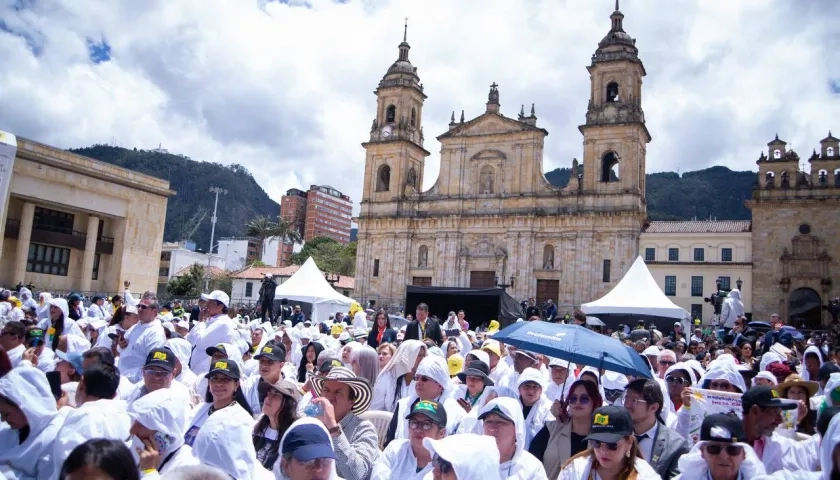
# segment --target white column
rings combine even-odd
[[[14,267],[14,274],[12,280],[13,283],[21,282],[25,283],[26,266],[27,262],[34,216],[35,204],[26,201],[23,205],[21,215]]]
[[[88,220],[88,227],[86,233],[87,234],[85,247],[82,266],[82,270],[80,282],[80,289],[84,292],[91,292],[91,286],[95,253],[99,222],[99,217],[91,215]]]

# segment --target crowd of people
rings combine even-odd
[[[641,324],[602,332],[635,349],[650,369],[650,375],[630,376],[516,348],[494,338],[500,328],[498,320],[473,331],[463,310],[440,320],[430,316],[428,306],[420,303],[402,328],[392,328],[388,313],[358,308],[324,319],[308,319],[296,305],[290,318],[275,324],[234,314],[227,294],[219,290],[204,294],[195,309],[160,305],[154,292],[94,299],[86,309],[77,298],[57,298],[25,289],[0,292],[0,470],[7,479],[222,479],[469,480],[518,479],[607,480],[672,478],[706,480],[840,478],[840,346],[833,337],[816,334],[791,341],[778,316],[772,318],[769,332],[756,332],[740,314],[721,331],[701,327],[687,334],[679,322],[667,334]],[[740,393],[741,412],[707,414],[697,432],[688,423],[699,390]],[[782,410],[796,409],[796,428],[782,429]],[[577,312],[560,320],[586,328],[586,316]],[[543,321],[538,310],[521,321]]]

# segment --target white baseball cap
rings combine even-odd
[[[224,292],[220,290],[215,290],[207,294],[201,294],[200,299],[206,301],[211,300],[220,302],[227,308],[230,300],[228,295]]]
[[[138,314],[138,310],[136,306],[137,305],[126,305],[125,308],[125,313],[128,314]]]

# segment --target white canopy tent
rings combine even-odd
[[[622,279],[611,291],[601,298],[592,302],[581,305],[581,310],[587,315],[603,316],[608,315],[615,315],[624,317],[655,318],[673,319],[682,322],[684,327],[689,326],[690,315],[686,310],[672,302],[663,292],[649,271],[641,256],[639,256]]]
[[[338,311],[347,311],[354,300],[339,293],[329,284],[311,256],[291,277],[276,288],[275,299],[280,299],[284,298],[312,304],[311,319],[315,322],[326,321],[330,315]]]

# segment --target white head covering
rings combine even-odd
[[[447,398],[450,393],[454,390],[448,370],[448,364],[444,358],[436,356],[426,356],[420,363],[417,368],[416,375],[422,375],[430,377],[437,383],[443,387],[443,393],[441,396],[440,402]]]
[[[812,345],[807,348],[804,353],[802,359],[803,368],[802,369],[802,377],[807,381],[815,381],[818,379],[811,379],[808,371],[804,368],[805,360],[808,354],[816,355],[819,360],[821,367],[824,362],[822,353],[818,347]]]
[[[468,433],[451,436],[438,440],[423,438],[423,445],[433,456],[437,455],[452,464],[456,477],[462,479],[500,480],[498,466],[500,462],[500,454],[494,438],[492,437]]]
[[[400,345],[388,363],[380,372],[380,376],[386,372],[393,370],[395,378],[399,378],[413,369],[420,351],[426,348],[424,343],[418,340],[404,340]]]
[[[267,473],[257,460],[252,437],[253,418],[243,409],[235,406],[231,408],[223,408],[207,418],[196,437],[193,448],[194,455],[201,463],[218,468],[233,478],[240,479],[259,479]]]
[[[192,350],[192,345],[187,340],[180,338],[172,338],[167,341],[166,345],[174,354],[182,364],[182,369],[188,369],[189,362]]]
[[[830,480],[833,469],[840,469],[840,465],[833,464],[833,453],[835,448],[840,442],[840,415],[834,415],[831,421],[824,437],[821,442],[819,455],[820,459],[820,463],[823,472],[822,476],[823,480]],[[840,374],[834,372],[832,376]]]
[[[760,371],[766,371],[768,366],[772,363],[778,362],[782,362],[785,360],[780,355],[774,352],[770,351],[765,353],[761,356],[760,363]]]
[[[520,374],[517,385],[517,389],[527,382],[533,382],[539,384],[543,391],[547,388],[545,375],[538,370],[532,367],[528,367]]]
[[[549,362],[549,367],[554,367],[554,366],[570,369],[570,365],[571,365],[569,361],[558,358],[552,357]]]
[[[160,452],[163,457],[181,447],[184,443],[184,437],[189,410],[188,403],[183,395],[170,388],[162,388],[141,397],[129,405],[128,414],[132,419],[147,428],[164,434],[174,438],[173,443],[164,451]]]
[[[762,378],[770,381],[774,385],[778,385],[778,383],[777,379],[773,374],[768,371],[761,371],[754,377],[753,382],[758,378]]]
[[[484,414],[493,410],[498,409],[514,422],[516,433],[516,450],[510,462],[515,462],[524,448],[526,436],[525,427],[525,422],[520,402],[516,399],[504,397],[499,397],[488,402],[481,410],[479,414],[479,418]],[[478,427],[479,434],[484,435],[483,420]]]
[[[688,374],[691,385],[689,386],[694,386],[697,382],[696,374],[693,369],[686,363],[682,362],[678,362],[667,369],[665,375],[666,379],[673,371],[680,370],[685,372]]]
[[[470,355],[483,362],[489,367],[490,364],[489,359],[489,355],[485,351],[478,349],[473,349],[466,354]],[[467,360],[464,365],[468,366],[469,362]]]
[[[731,384],[739,388],[741,393],[747,390],[743,376],[738,371],[734,362],[735,361],[723,359],[723,360],[718,359],[711,363],[709,369],[704,376],[700,379],[699,384],[702,389],[707,380],[726,380]]]

